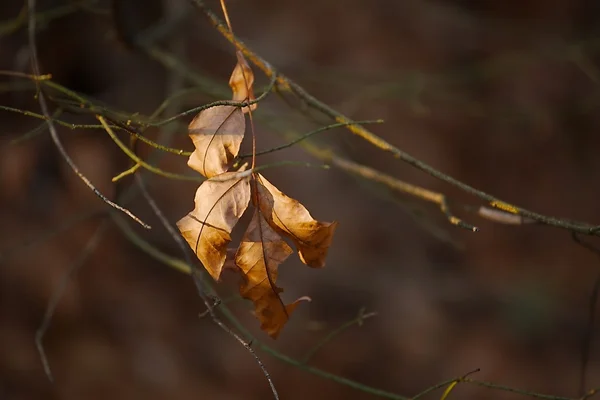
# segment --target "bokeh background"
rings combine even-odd
[[[588,0],[524,1],[363,0],[251,1],[232,0],[228,2],[235,32],[262,56],[328,104],[355,119],[383,118],[386,124],[371,128],[396,146],[471,185],[531,210],[593,223],[600,221],[599,92],[600,2]],[[269,169],[266,175],[286,193],[302,201],[318,219],[340,221],[325,270],[310,270],[293,258],[282,266],[279,281],[287,301],[306,294],[314,301],[299,308],[276,342],[261,334],[247,304],[233,298],[230,306],[250,331],[285,354],[300,358],[330,331],[355,318],[361,308],[378,315],[343,332],[314,355],[311,366],[409,397],[436,383],[481,368],[473,378],[559,396],[578,396],[583,340],[589,332],[589,301],[600,263],[596,255],[573,242],[569,232],[542,226],[510,226],[495,224],[464,211],[461,204],[478,205],[477,200],[394,159],[341,129],[322,134],[313,143],[404,180],[447,194],[456,203],[455,212],[481,230],[474,234],[449,225],[438,209],[333,169],[285,167]],[[47,132],[13,145],[10,141],[40,125],[39,120],[0,109],[0,399],[265,399],[271,392],[250,354],[206,318],[197,318],[204,308],[190,278],[157,262],[132,244],[110,223],[66,287],[44,342],[56,382],[52,386],[45,377],[33,339],[49,300],[67,270],[75,266],[104,217],[83,217],[103,206],[62,161]],[[61,84],[119,110],[149,115],[175,90],[197,87],[200,78],[224,93],[235,59],[232,48],[186,0],[39,1],[38,37],[41,68]],[[128,167],[128,160],[102,130],[62,128],[58,131],[73,159],[104,194],[113,199],[134,183],[130,178],[113,185],[111,178]],[[373,399],[370,395],[318,377],[260,353],[283,399]],[[323,117],[270,96],[258,109],[256,127],[259,149],[286,143],[285,134],[305,132],[328,123]],[[0,69],[27,72],[30,66],[22,1],[3,0],[0,5]],[[173,224],[192,208],[196,184],[144,175],[159,206]],[[32,84],[22,79],[0,76],[0,105],[39,112]],[[158,249],[179,258],[182,254],[139,195],[127,205],[156,229],[138,232]],[[190,150],[191,144],[185,132],[190,115],[167,127],[148,129],[147,136]],[[141,37],[146,45],[178,57],[198,79],[192,82],[179,68],[169,68],[135,43]],[[163,117],[215,100],[200,87],[169,106]],[[514,394],[460,384],[452,398],[519,398]],[[598,335],[592,335],[586,386],[600,386]],[[320,164],[298,146],[266,157],[263,162],[290,160]],[[169,171],[189,173],[184,158],[169,154],[153,160]],[[217,287],[225,299],[235,293],[238,282],[232,277]],[[60,118],[75,123],[95,123],[93,116],[65,114]],[[257,71],[257,90],[268,83]],[[140,146],[141,154],[149,158],[148,148]]]

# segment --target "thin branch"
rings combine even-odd
[[[222,303],[219,306],[219,310],[225,317],[245,338],[246,343],[252,342],[253,346],[286,363],[313,374],[332,381],[381,397],[394,400],[407,400],[406,397],[365,385],[355,381],[333,374],[327,372],[317,368],[308,366],[301,362],[285,355],[270,347],[263,344],[251,335],[247,329],[236,319],[226,305]],[[145,253],[166,265],[180,272],[191,274],[195,268],[191,265],[180,259],[166,254],[156,248],[141,237],[129,227],[125,220],[116,214],[111,212],[114,221],[125,236],[129,241]],[[208,287],[208,283],[205,283],[205,287]]]
[[[196,181],[200,182],[205,180],[196,176],[190,176],[172,173],[149,164],[140,158],[119,139],[110,127],[103,116],[97,115],[96,117],[101,123],[105,130],[111,138],[126,155],[133,161],[149,171],[155,174],[162,176],[166,178],[182,180]],[[114,182],[116,179],[113,179]]]
[[[161,151],[188,157],[193,153],[188,151],[181,149],[174,148],[160,144],[146,137],[136,128],[120,121],[110,119],[105,117],[107,121],[112,123],[115,126],[127,132],[134,137],[139,140],[153,148]],[[103,125],[99,125],[103,128],[104,129]]]
[[[182,60],[160,49],[154,47],[146,49],[148,56],[153,58],[167,68],[175,70],[184,76],[191,82],[199,87],[204,91],[215,97],[221,97],[226,95],[220,87],[207,79],[202,75],[196,73]],[[468,211],[474,212],[481,217],[497,223],[516,225],[538,223],[540,222],[523,215],[519,215],[515,214],[515,209],[508,208],[506,203],[497,203],[495,208],[491,208],[483,206],[479,208],[474,208],[467,206],[462,206]],[[266,119],[263,121],[270,125],[273,125],[271,119]],[[427,189],[412,185],[415,187],[423,190],[427,192],[431,192]],[[358,122],[354,121],[340,125],[343,126]],[[591,225],[581,223],[581,226],[591,227]],[[595,229],[592,227],[592,234],[597,234]],[[448,218],[447,207],[444,212]],[[564,220],[566,222],[576,224],[571,221]],[[442,193],[432,192],[441,195]],[[413,195],[410,192],[405,194]],[[469,225],[467,229],[472,229]],[[584,233],[589,234],[587,230]]]
[[[157,48],[147,48],[146,50],[148,55],[156,60],[167,68],[175,70],[183,75],[191,82],[216,97],[226,96],[222,90],[217,86],[208,81],[205,77],[194,72],[191,68],[186,65],[185,61],[178,58]],[[444,195],[440,193],[434,192],[418,186],[407,184],[416,190],[406,192],[399,190],[405,194],[413,196],[416,194],[424,193],[429,195],[440,208],[449,219],[458,225],[459,220],[450,213],[447,202]],[[328,153],[320,151],[319,154],[311,153],[314,156],[328,162],[330,158]],[[273,122],[271,118],[263,118],[265,122],[273,127]],[[338,123],[330,126],[345,126],[349,123]],[[296,141],[299,138],[296,135],[292,144],[300,143],[302,140]],[[474,227],[466,223],[465,228],[472,231]],[[318,132],[310,132],[306,135],[311,135]],[[249,157],[252,155],[243,155],[240,157]],[[394,180],[398,181],[392,177],[388,177]],[[276,75],[271,75],[272,79]],[[314,149],[321,150],[313,146]],[[304,148],[308,149],[305,144]],[[354,124],[359,123],[355,121]]]
[[[244,326],[238,321],[225,304],[221,303],[218,309],[232,325],[244,336],[247,343],[252,342],[254,347],[263,351],[275,358],[285,363],[312,374],[378,397],[394,400],[408,400],[409,398],[404,396],[362,384],[356,381],[339,376],[305,364],[301,361],[288,356],[266,345],[254,338]],[[192,273],[193,267],[181,259],[167,255],[146,241],[130,228],[124,220],[113,212],[113,218],[127,239],[138,248],[164,264],[181,272],[188,274]],[[463,376],[463,382],[506,392],[510,392],[544,400],[575,400],[577,399],[558,396],[553,396],[504,386],[482,381],[472,380]],[[453,378],[426,389],[410,399],[416,400],[435,390],[448,385],[460,378]],[[584,400],[596,395],[598,390],[594,389],[578,400]]]
[[[357,317],[351,320],[346,322],[323,337],[314,347],[310,349],[302,359],[303,364],[307,364],[322,347],[354,325],[362,326],[362,325],[366,319],[376,316],[378,314],[374,312],[365,313],[364,308],[360,308],[359,312]]]
[[[347,123],[335,123],[317,129],[307,133],[283,145],[268,149],[256,152],[256,156],[267,154],[282,150],[291,147],[296,144],[301,142],[313,136],[326,131],[340,127],[347,126]],[[384,122],[384,121],[380,119],[378,120],[370,120],[356,121],[353,123],[360,124],[380,124]],[[252,157],[252,154],[244,154],[237,157],[241,159]]]
[[[84,265],[88,258],[94,251],[98,244],[103,234],[109,226],[106,221],[99,225],[93,234],[76,258],[62,275],[58,285],[53,291],[51,297],[48,302],[46,308],[42,321],[35,334],[35,343],[40,356],[45,373],[50,381],[55,382],[52,374],[48,359],[43,346],[43,339],[50,326],[51,321],[56,309],[69,281],[80,267]]]
[[[352,120],[317,99],[288,77],[278,72],[265,60],[254,52],[239,39],[235,38],[218,16],[208,8],[202,0],[191,0],[192,4],[196,6],[209,20],[212,24],[224,37],[238,48],[250,61],[264,72],[268,77],[277,76],[277,83],[280,90],[288,90],[294,94],[312,108],[340,123],[348,123],[347,128],[354,134],[360,137],[372,145],[391,154],[406,163],[436,178],[460,189],[486,202],[492,207],[500,210],[532,219],[543,224],[587,235],[600,235],[600,226],[595,226],[585,223],[543,215],[506,202],[443,173],[433,167],[403,151],[361,126],[354,124]]]
[[[447,218],[450,223],[457,226],[474,232],[478,231],[478,228],[465,222],[451,213],[446,196],[444,194],[432,191],[397,179],[374,169],[343,158],[326,149],[322,149],[312,145],[304,143],[303,147],[312,155],[348,173],[385,185],[391,189],[407,195],[413,196],[422,200],[436,204]]]
[[[416,400],[426,395],[431,392],[441,388],[445,386],[450,385],[443,394],[447,397],[448,393],[460,382],[465,382],[465,379],[469,376],[480,371],[481,369],[477,368],[459,377],[444,381],[430,387],[422,391],[418,394],[412,397],[410,400]]]
[[[442,395],[440,399],[441,400],[445,400],[447,399],[449,395],[453,390],[459,383],[464,382],[464,380],[467,376],[480,371],[479,367],[478,369],[475,370],[470,372],[462,377],[457,379],[448,386]]]
[[[118,215],[111,212],[111,218],[124,236],[128,240],[145,253],[158,261],[171,268],[185,274],[190,275],[192,270],[191,264],[186,263],[185,261],[167,254],[159,250],[154,246],[147,242],[138,235],[125,220]]]
[[[184,241],[182,237],[173,227],[160,208],[147,190],[141,176],[136,174],[136,182],[143,196],[170,235],[177,244],[184,255],[186,262],[190,267],[190,270],[199,295],[206,305],[208,313],[211,317],[212,321],[231,336],[237,340],[253,357],[261,369],[263,374],[267,380],[275,400],[279,400],[279,396],[271,377],[268,371],[261,360],[252,348],[249,343],[243,340],[239,335],[234,332],[218,318],[214,311],[214,304],[216,303],[212,297],[207,295],[204,288],[203,276],[191,261],[189,254],[189,247]]]
[[[23,142],[33,138],[45,132],[48,127],[47,122],[45,122],[11,140],[9,144],[15,145]],[[51,119],[55,121],[59,117],[62,112],[61,108],[57,108],[51,117]]]
[[[176,115],[159,121],[150,121],[143,124],[146,126],[159,126],[167,124],[185,116],[198,113],[204,110],[218,106],[234,106],[240,108],[244,108],[260,102],[270,94],[274,88],[276,83],[276,75],[273,75],[270,80],[269,84],[260,95],[253,100],[246,100],[241,102],[230,100],[219,100],[187,110]]]
[[[51,116],[50,115],[43,91],[42,91],[38,80],[36,79],[37,95],[41,110],[45,118],[53,141],[63,158],[74,172],[84,183],[90,189],[100,198],[106,203],[112,207],[124,213],[145,228],[150,229],[151,227],[136,216],[130,211],[110,200],[105,196],[92,184],[90,180],[81,173],[79,169],[69,155],[61,142]],[[37,52],[37,47],[35,38],[36,30],[36,21],[35,16],[36,0],[28,0],[28,14],[29,18],[28,27],[28,36],[30,52],[30,56],[32,61],[32,67],[34,76],[40,76],[40,70]]]
[[[309,106],[337,121],[339,126],[346,126],[355,134],[379,148],[389,152],[403,161],[489,203],[493,209],[482,208],[481,215],[497,222],[510,223],[534,221],[588,235],[600,235],[600,228],[587,224],[549,217],[520,208],[502,201],[486,193],[473,188],[443,173],[403,152],[331,108],[317,100],[288,78],[279,74],[265,61],[253,53],[241,42],[233,37],[218,19],[213,18],[200,0],[191,0],[203,9],[219,30],[256,65],[263,69],[277,89],[290,91]],[[144,250],[164,263],[181,271],[192,275],[200,295],[205,302],[208,312],[216,323],[242,344],[257,360],[269,382],[276,398],[278,397],[268,373],[250,345],[255,342],[251,335],[239,323],[226,307],[219,309],[232,325],[238,329],[246,339],[234,332],[215,316],[213,299],[206,293],[207,283],[202,280],[202,276],[189,259],[189,249],[183,245],[187,262],[168,256],[146,243]],[[109,204],[145,225],[129,212],[102,196],[79,171],[67,154],[58,137],[54,123],[61,123],[50,116],[46,100],[40,86],[45,85],[56,89],[59,85],[41,80],[35,44],[35,0],[29,0],[29,38],[36,86],[42,115],[31,113],[26,115],[40,117],[45,120],[56,146],[75,173],[99,196]],[[450,213],[445,196],[398,180],[371,169],[340,158],[332,158],[332,154],[326,154],[330,162],[341,169],[376,181],[372,176],[384,176],[378,180],[389,187],[396,186],[397,190],[437,204],[451,222],[473,230],[473,227],[459,220]],[[395,399],[405,399],[405,397],[361,384],[306,365],[299,361],[284,355],[260,342],[256,342],[258,348],[280,360],[308,372],[380,397]],[[566,400],[566,397],[552,396],[520,390],[490,383],[467,379],[460,381],[490,388],[548,400]],[[162,214],[150,196],[146,196],[148,201],[161,221],[179,244],[184,242]],[[121,229],[133,243],[139,244],[139,237],[119,215],[111,213]],[[91,105],[89,110],[107,118],[108,111],[85,100]],[[435,387],[440,388],[449,384],[455,386],[460,380],[455,379]],[[581,398],[587,398],[597,394],[595,388]],[[497,218],[490,211],[507,214]],[[181,115],[159,122],[166,124]],[[42,335],[36,343],[42,353],[41,341]],[[507,215],[515,216],[521,220],[510,220]],[[252,103],[233,104],[244,107]],[[67,88],[61,91],[71,97]],[[105,129],[110,126],[105,121],[102,125]],[[136,175],[136,179],[142,182],[140,177]],[[147,125],[140,121],[140,126]],[[233,102],[216,103],[227,104]]]
[[[169,234],[177,244],[184,256],[191,276],[195,285],[199,296],[203,301],[206,307],[206,314],[210,315],[212,321],[244,347],[252,356],[259,366],[269,385],[274,398],[279,400],[279,396],[269,372],[250,344],[225,324],[221,320],[215,313],[214,308],[221,303],[221,299],[210,294],[208,294],[206,289],[211,289],[209,285],[204,281],[204,277],[200,270],[192,263],[190,255],[190,248],[179,233],[172,225],[148,191],[141,175],[136,175],[136,182],[143,196],[146,200]],[[264,98],[268,92],[265,92],[258,100]],[[176,83],[180,82],[178,75]],[[273,80],[271,87],[275,84]]]
[[[189,156],[193,152],[188,152],[181,149],[177,149],[165,146],[155,142],[142,135],[137,129],[132,126],[117,120],[104,116],[103,117],[110,122],[109,126],[113,129],[121,129],[126,131],[133,136],[152,147],[158,150],[172,153],[183,156]],[[57,124],[72,129],[105,129],[102,124],[75,124],[57,119],[63,111],[59,107],[51,118]],[[16,144],[32,138],[36,135],[43,132],[48,126],[46,122],[30,131],[27,132],[12,140],[10,144]],[[17,113],[43,120],[47,120],[45,116],[31,111],[0,105],[0,110]],[[81,107],[76,109],[81,112]]]
[[[53,116],[50,116],[53,122],[57,124],[73,130],[76,129],[105,129],[101,124],[76,124],[57,119]],[[27,116],[46,121],[48,119],[43,115],[27,110],[0,105],[0,110],[17,113]],[[28,136],[35,136],[39,131],[47,128],[47,121],[42,124],[31,131],[25,133],[11,141],[10,144],[16,144],[32,138]],[[117,129],[124,129],[123,127],[114,125],[110,128]],[[55,111],[55,115],[60,114],[58,113],[63,111],[60,108]]]

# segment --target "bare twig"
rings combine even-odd
[[[529,218],[543,224],[587,235],[600,235],[600,227],[581,222],[576,222],[566,219],[562,219],[537,213],[509,203],[458,180],[442,172],[401,150],[360,125],[352,124],[352,120],[315,98],[294,81],[277,71],[265,60],[253,51],[238,38],[234,37],[227,27],[213,11],[208,8],[202,0],[191,0],[192,4],[196,6],[209,20],[213,25],[223,36],[237,47],[250,61],[264,72],[268,77],[277,76],[277,82],[279,90],[286,90],[291,92],[312,108],[340,123],[348,123],[347,129],[372,145],[391,154],[406,163],[430,175],[462,190],[488,203],[492,207],[513,214]]]
[[[184,255],[186,262],[190,267],[190,271],[197,289],[199,295],[207,307],[207,311],[213,322],[226,332],[242,345],[254,358],[268,382],[275,399],[280,399],[271,377],[267,369],[250,344],[233,331],[225,324],[220,319],[215,312],[215,303],[212,298],[212,296],[208,296],[205,291],[205,284],[201,272],[191,263],[191,259],[189,255],[189,247],[184,241],[182,237],[173,227],[149,193],[146,188],[141,175],[135,175],[136,182],[143,196],[151,207],[156,216],[158,217],[162,224],[176,243]]]
[[[363,384],[359,382],[306,365],[301,361],[288,356],[266,345],[252,336],[248,330],[238,321],[225,304],[221,303],[219,310],[224,316],[246,339],[246,343],[252,343],[254,348],[258,349],[285,363],[312,374],[378,397],[394,400],[408,400],[408,397]],[[183,260],[166,254],[162,252],[142,238],[128,226],[122,218],[113,213],[113,218],[128,240],[141,250],[164,264],[181,272],[190,274],[193,268]],[[410,399],[418,399],[435,390],[446,386],[457,380],[462,378],[462,382],[474,385],[544,400],[578,400],[575,398],[548,395],[495,384],[483,381],[469,379],[466,374],[459,378],[455,378],[441,382],[426,389]],[[596,395],[598,390],[594,389],[587,392],[587,394],[579,399],[584,400]]]
[[[97,227],[95,231],[81,251],[78,256],[71,264],[67,270],[62,274],[61,279],[58,285],[53,291],[50,299],[47,304],[43,319],[35,335],[35,343],[39,353],[45,373],[50,381],[55,382],[51,371],[48,359],[43,346],[43,339],[50,325],[52,318],[60,300],[69,281],[77,270],[84,264],[89,256],[93,253],[108,225],[106,221]]]
[[[248,341],[245,340],[224,323],[221,320],[215,313],[215,308],[222,303],[220,298],[208,294],[206,290],[208,286],[201,271],[191,262],[190,249],[178,231],[173,227],[147,189],[142,176],[138,174],[136,177],[136,182],[143,196],[146,200],[169,234],[177,244],[184,256],[195,285],[199,296],[203,301],[206,307],[206,311],[199,316],[209,315],[212,321],[244,347],[252,356],[259,366],[269,385],[274,398],[278,400],[279,396],[269,372]],[[275,83],[272,79],[271,85],[256,101],[262,100],[271,90]],[[178,74],[177,81],[180,81]]]
[[[314,130],[296,138],[285,144],[269,149],[258,151],[254,154],[257,156],[271,153],[285,149],[293,146],[313,136],[326,131],[340,127],[343,127],[349,124],[345,123],[334,123]],[[366,120],[362,121],[357,121],[353,123],[360,124],[380,124],[384,122],[383,120]],[[241,159],[252,157],[252,154],[244,154],[237,157]]]
[[[465,378],[468,376],[480,371],[480,369],[478,368],[472,371],[471,371],[459,378],[458,378],[451,383],[446,389],[442,395],[440,399],[441,400],[446,400],[451,392],[459,383],[464,382]]]
[[[100,122],[110,137],[126,155],[137,164],[151,172],[166,178],[182,180],[202,181],[205,180],[196,176],[191,176],[178,174],[165,171],[144,161],[140,158],[119,139],[108,124],[103,116],[97,115],[96,117]]]
[[[447,218],[450,223],[465,229],[476,232],[478,228],[465,222],[451,213],[446,196],[444,194],[432,191],[400,180],[369,167],[354,162],[341,157],[326,149],[319,148],[307,143],[303,144],[304,149],[314,156],[348,173],[385,185],[391,189],[407,195],[413,196],[422,200],[436,204]]]
[[[459,382],[464,382],[467,377],[471,375],[480,371],[481,369],[477,368],[459,377],[447,380],[434,385],[427,388],[416,395],[410,398],[410,400],[417,400],[432,392],[445,386],[449,385],[443,395],[447,395]]]
[[[36,78],[37,95],[41,110],[45,118],[53,141],[63,158],[74,172],[84,183],[89,188],[100,198],[107,204],[116,209],[124,213],[148,230],[152,227],[142,221],[129,210],[111,201],[96,188],[87,177],[82,174],[74,162],[68,154],[60,139],[47,105],[43,91],[41,90],[39,81]],[[36,29],[36,20],[35,16],[36,0],[28,0],[28,37],[33,73],[34,76],[40,76],[40,69],[37,52],[36,37],[35,39]]]
[[[389,152],[403,161],[489,203],[490,207],[483,206],[478,210],[479,215],[495,222],[518,225],[534,221],[587,235],[600,235],[600,229],[591,225],[537,214],[507,203],[444,174],[398,149],[351,120],[317,100],[289,78],[278,74],[268,63],[252,52],[241,42],[233,37],[232,33],[198,0],[191,0],[202,8],[220,31],[253,63],[263,69],[277,89],[291,92],[310,107],[337,121],[337,126],[346,126],[354,133],[378,148]],[[253,355],[266,377],[276,399],[277,395],[270,376],[251,345],[286,363],[308,372],[373,395],[391,399],[407,399],[403,396],[368,386],[306,365],[301,361],[289,357],[255,340],[226,307],[218,308],[241,335],[234,332],[215,315],[215,304],[212,297],[207,293],[208,283],[204,282],[199,270],[192,263],[189,256],[189,249],[146,191],[141,177],[136,175],[142,193],[168,231],[184,252],[186,260],[179,260],[164,254],[149,244],[140,245],[140,239],[122,217],[114,215],[115,220],[124,233],[138,246],[167,265],[192,275],[200,296],[204,300],[207,310],[213,321],[237,340]],[[475,228],[463,222],[450,213],[445,195],[403,182],[374,170],[329,153],[323,153],[323,157],[340,169],[385,185],[396,190],[436,204],[452,223],[471,229]],[[62,122],[56,121],[49,113],[45,98],[40,86],[46,85],[56,89],[57,85],[50,81],[46,83],[39,74],[39,66],[35,44],[35,0],[29,0],[29,37],[36,84],[42,115],[30,112],[30,116],[40,117],[45,120],[54,142],[67,162],[84,183],[106,202],[143,224],[127,210],[111,202],[98,192],[79,171],[62,146],[54,125]],[[443,398],[460,382],[468,383],[536,398],[551,400],[564,400],[568,398],[530,392],[485,382],[468,379],[465,376],[441,383],[423,392],[418,397],[435,389],[450,385],[444,393]],[[90,111],[100,115],[109,121],[108,112],[90,102]],[[41,345],[43,332],[36,341],[46,368],[48,364]],[[145,123],[141,120],[134,122],[141,127],[152,126],[153,122]],[[58,301],[54,300],[49,303],[50,317]],[[596,389],[583,394],[583,399],[596,395]],[[171,122],[184,114],[161,121],[155,125]],[[177,149],[169,149],[178,154],[184,153]],[[50,321],[49,316],[45,328],[40,331],[45,331]],[[86,245],[82,254],[90,251]],[[104,122],[104,128],[113,128]],[[288,145],[268,151],[280,150]],[[238,106],[248,106],[249,101]],[[140,160],[133,157],[138,166]]]

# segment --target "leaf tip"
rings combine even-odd
[[[302,302],[310,302],[313,300],[307,296],[302,296],[293,302],[289,304],[285,305],[285,310],[288,318],[284,321],[279,321],[279,323],[269,323],[272,321],[264,321],[261,325],[261,329],[265,331],[272,339],[277,339],[283,328],[284,328],[285,324],[289,319],[291,315],[298,305]]]

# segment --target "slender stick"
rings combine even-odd
[[[48,106],[43,92],[40,87],[39,81],[35,79],[37,90],[37,96],[42,113],[44,116],[53,141],[63,158],[68,164],[73,171],[84,183],[90,189],[107,204],[116,209],[124,213],[145,228],[150,229],[151,227],[140,219],[127,209],[111,201],[98,190],[86,176],[82,174],[77,166],[68,154],[60,139],[52,118],[49,112]],[[37,48],[35,36],[36,30],[36,21],[35,16],[36,0],[28,0],[28,12],[29,18],[28,33],[28,37],[32,63],[32,67],[34,76],[40,76],[40,70],[37,52]]]

